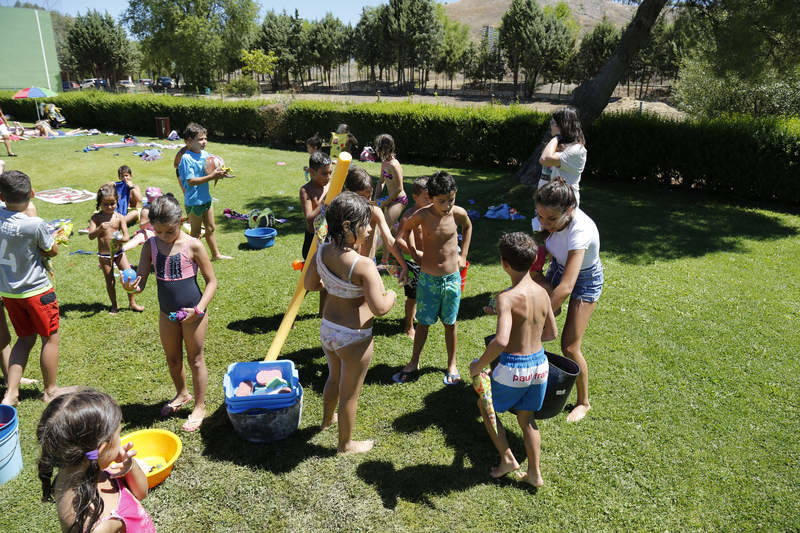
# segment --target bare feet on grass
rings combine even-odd
[[[49,403],[57,397],[62,395],[79,391],[82,388],[79,386],[68,386],[66,387],[56,387],[49,391],[46,390],[43,395],[42,400],[45,403]]]
[[[230,260],[234,258],[232,257],[227,255],[223,255],[221,254],[217,256],[211,258],[212,261],[223,260]]]
[[[338,420],[338,414],[334,412],[334,413],[330,420],[329,421],[323,420],[320,426],[320,430],[323,430],[333,425],[337,424]]]
[[[119,311],[118,307],[114,306],[109,309],[109,314],[113,315],[117,315]]]
[[[415,328],[413,327],[409,329],[406,329],[405,332],[406,336],[410,338],[412,340],[414,340],[415,336]]]
[[[0,405],[5,405],[14,407],[18,405],[19,403],[18,397],[12,398],[7,395],[4,395],[2,400],[0,403]]]
[[[490,469],[490,474],[492,478],[497,479],[502,477],[508,473],[519,469],[519,464],[514,458],[512,461],[504,460],[498,465]]]
[[[582,404],[578,404],[569,413],[566,418],[567,422],[578,422],[583,419],[591,408],[591,405]]]
[[[145,308],[141,305],[135,303],[131,303],[130,305],[130,309],[135,312],[143,312]]]
[[[28,378],[22,377],[20,380],[20,385],[35,385],[39,383],[39,381],[35,379]]]
[[[366,440],[364,441],[350,441],[344,445],[340,445],[338,449],[338,453],[341,454],[366,453],[372,449],[374,445],[374,440]]]
[[[515,475],[518,481],[527,483],[535,487],[540,487],[544,485],[544,481],[540,474],[539,475],[533,474],[529,472],[527,473],[519,472]]]

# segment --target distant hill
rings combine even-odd
[[[480,40],[480,29],[484,26],[492,26],[499,28],[502,16],[508,9],[511,4],[511,0],[459,0],[445,5],[446,13],[451,19],[470,26],[472,35],[476,40]],[[581,26],[581,36],[597,25],[605,14],[614,25],[619,28],[625,26],[633,17],[637,6],[625,5],[609,0],[564,0]],[[560,0],[535,0],[539,6],[555,5]]]

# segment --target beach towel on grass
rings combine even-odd
[[[70,187],[59,187],[61,188],[35,192],[35,198],[54,204],[63,204],[84,202],[96,199],[96,193],[91,192],[86,190],[74,189]]]

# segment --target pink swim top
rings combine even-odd
[[[356,285],[351,282],[352,274],[354,268],[361,256],[357,256],[350,269],[347,282],[343,280],[330,271],[323,261],[322,256],[323,251],[329,242],[320,246],[316,255],[317,267],[318,273],[325,286],[326,291],[331,294],[340,298],[347,299],[354,299],[363,296],[365,290],[360,286]]]
[[[95,528],[107,520],[114,519],[122,521],[125,526],[126,533],[155,533],[156,529],[150,517],[137,498],[132,494],[123,481],[115,479],[118,489],[119,497],[119,501],[116,509],[112,511],[110,515],[103,518],[95,524]]]
[[[198,270],[198,265],[191,258],[188,252],[189,247],[194,238],[190,238],[183,247],[177,254],[166,256],[159,252],[156,242],[156,236],[149,239],[151,250],[151,257],[156,277],[158,280],[169,281],[175,281],[195,277]]]

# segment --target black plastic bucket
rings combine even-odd
[[[554,417],[563,411],[580,370],[577,364],[572,360],[557,354],[545,351],[549,365],[547,388],[541,409],[534,413],[535,419],[545,419]],[[489,335],[484,339],[487,346],[495,335]]]
[[[579,372],[579,367],[575,362],[563,356],[545,351],[549,365],[549,371],[546,391],[542,406],[540,410],[534,413],[534,417],[538,419],[543,419],[552,418],[562,412],[565,406]]]

